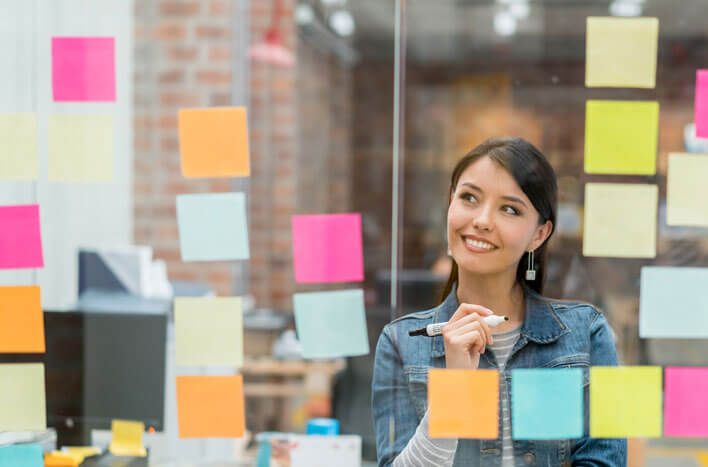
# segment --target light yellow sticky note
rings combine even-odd
[[[656,165],[659,113],[659,103],[652,101],[622,101],[590,100],[586,103],[585,151],[585,172],[595,174],[651,175],[656,173]]]
[[[669,160],[667,186],[667,225],[674,225],[708,227],[708,185],[708,154],[693,154],[669,153]]]
[[[657,437],[662,436],[662,368],[657,366],[611,367],[593,366],[590,370],[590,436],[596,438]]]
[[[654,258],[656,254],[656,245],[658,190],[657,185],[631,184],[587,183],[585,189],[585,214],[583,244],[583,255],[597,257],[638,258]]]
[[[46,410],[44,365],[40,363],[30,363],[26,364],[0,364],[0,431],[41,431],[46,430]]]
[[[37,117],[35,113],[12,113],[8,114],[0,114],[0,179],[31,180],[37,180],[38,174]]]
[[[176,350],[176,364],[181,365],[208,365],[243,366],[243,343],[242,302],[241,297],[182,297],[175,300],[174,311]]]
[[[145,427],[142,422],[119,420],[112,420],[112,440],[109,447],[110,452],[116,456],[134,456],[145,457],[147,453],[142,441],[143,434]]]
[[[659,22],[657,18],[648,18],[588,17],[586,34],[586,87],[612,87],[655,88],[656,78]]]
[[[48,131],[49,156],[48,165],[48,181],[63,182],[101,182],[105,183],[114,181],[114,117],[110,114],[55,114],[49,116]]]

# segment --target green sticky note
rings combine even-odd
[[[210,365],[243,366],[243,344],[242,301],[241,297],[181,297],[175,299],[174,308],[175,335],[176,345],[176,365]]]
[[[607,367],[595,366],[590,368],[590,436],[594,438],[659,437],[662,433],[662,367]]]
[[[365,314],[363,290],[344,290],[294,294],[295,321],[299,340],[303,349],[303,357],[308,358],[335,358],[349,356],[364,355],[369,353],[369,348]]]
[[[585,153],[585,172],[595,174],[652,175],[656,173],[656,164],[659,110],[659,103],[652,101],[618,101],[588,100],[586,104]]]
[[[708,155],[700,154],[690,154],[670,153],[669,158],[667,185],[667,225],[679,226],[708,227],[708,184]]]
[[[656,246],[658,191],[657,185],[588,183],[585,188],[585,215],[583,245],[584,256],[630,258],[652,258],[656,256]]]
[[[41,431],[46,430],[46,409],[44,369],[44,365],[40,363],[30,363],[28,364],[0,364],[0,431]]]
[[[17,113],[15,114],[0,114],[0,179],[36,180],[38,175],[37,118],[35,113]]]
[[[656,79],[659,22],[657,18],[648,18],[587,17],[586,56],[586,87],[615,87],[654,88]]]
[[[110,114],[55,114],[49,116],[48,129],[48,180],[56,182],[100,182],[105,183],[114,181],[114,117]]]

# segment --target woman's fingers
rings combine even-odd
[[[488,340],[488,328],[485,329],[483,321],[478,320],[466,324],[460,327],[454,328],[447,331],[447,336],[452,340],[469,345],[474,345],[470,349],[470,351],[475,351],[478,353],[484,353]]]
[[[488,316],[493,314],[493,312],[487,308],[479,305],[470,304],[462,303],[458,308],[448,322],[448,323],[452,323],[458,321],[466,316],[471,314],[476,313],[482,316]]]

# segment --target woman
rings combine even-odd
[[[555,173],[543,155],[534,146],[520,138],[489,139],[462,158],[452,172],[447,219],[447,240],[453,265],[441,305],[433,309],[407,315],[393,321],[384,328],[377,345],[373,381],[373,406],[379,466],[569,466],[625,466],[627,445],[625,439],[597,439],[588,437],[588,370],[584,369],[585,438],[570,440],[536,441],[511,439],[510,402],[510,370],[518,368],[588,367],[592,365],[618,365],[610,327],[600,311],[586,303],[555,301],[542,296],[547,245],[556,221],[557,187]],[[427,371],[431,367],[464,369],[495,368],[500,370],[500,404],[499,437],[494,440],[452,439],[432,439],[428,436]],[[446,320],[443,334],[434,338],[410,337],[408,331]],[[482,318],[492,314],[510,317],[508,321],[491,330]]]

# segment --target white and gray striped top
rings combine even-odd
[[[457,439],[430,438],[428,432],[429,410],[425,414],[414,435],[403,450],[393,461],[393,467],[408,467],[412,466],[429,467],[452,467],[458,443]],[[500,394],[502,433],[502,467],[513,467],[514,463],[511,435],[511,421],[508,395],[504,370],[507,359],[520,334],[521,325],[515,328],[501,333],[493,334],[494,344],[486,348],[493,352],[499,366],[500,376]]]

